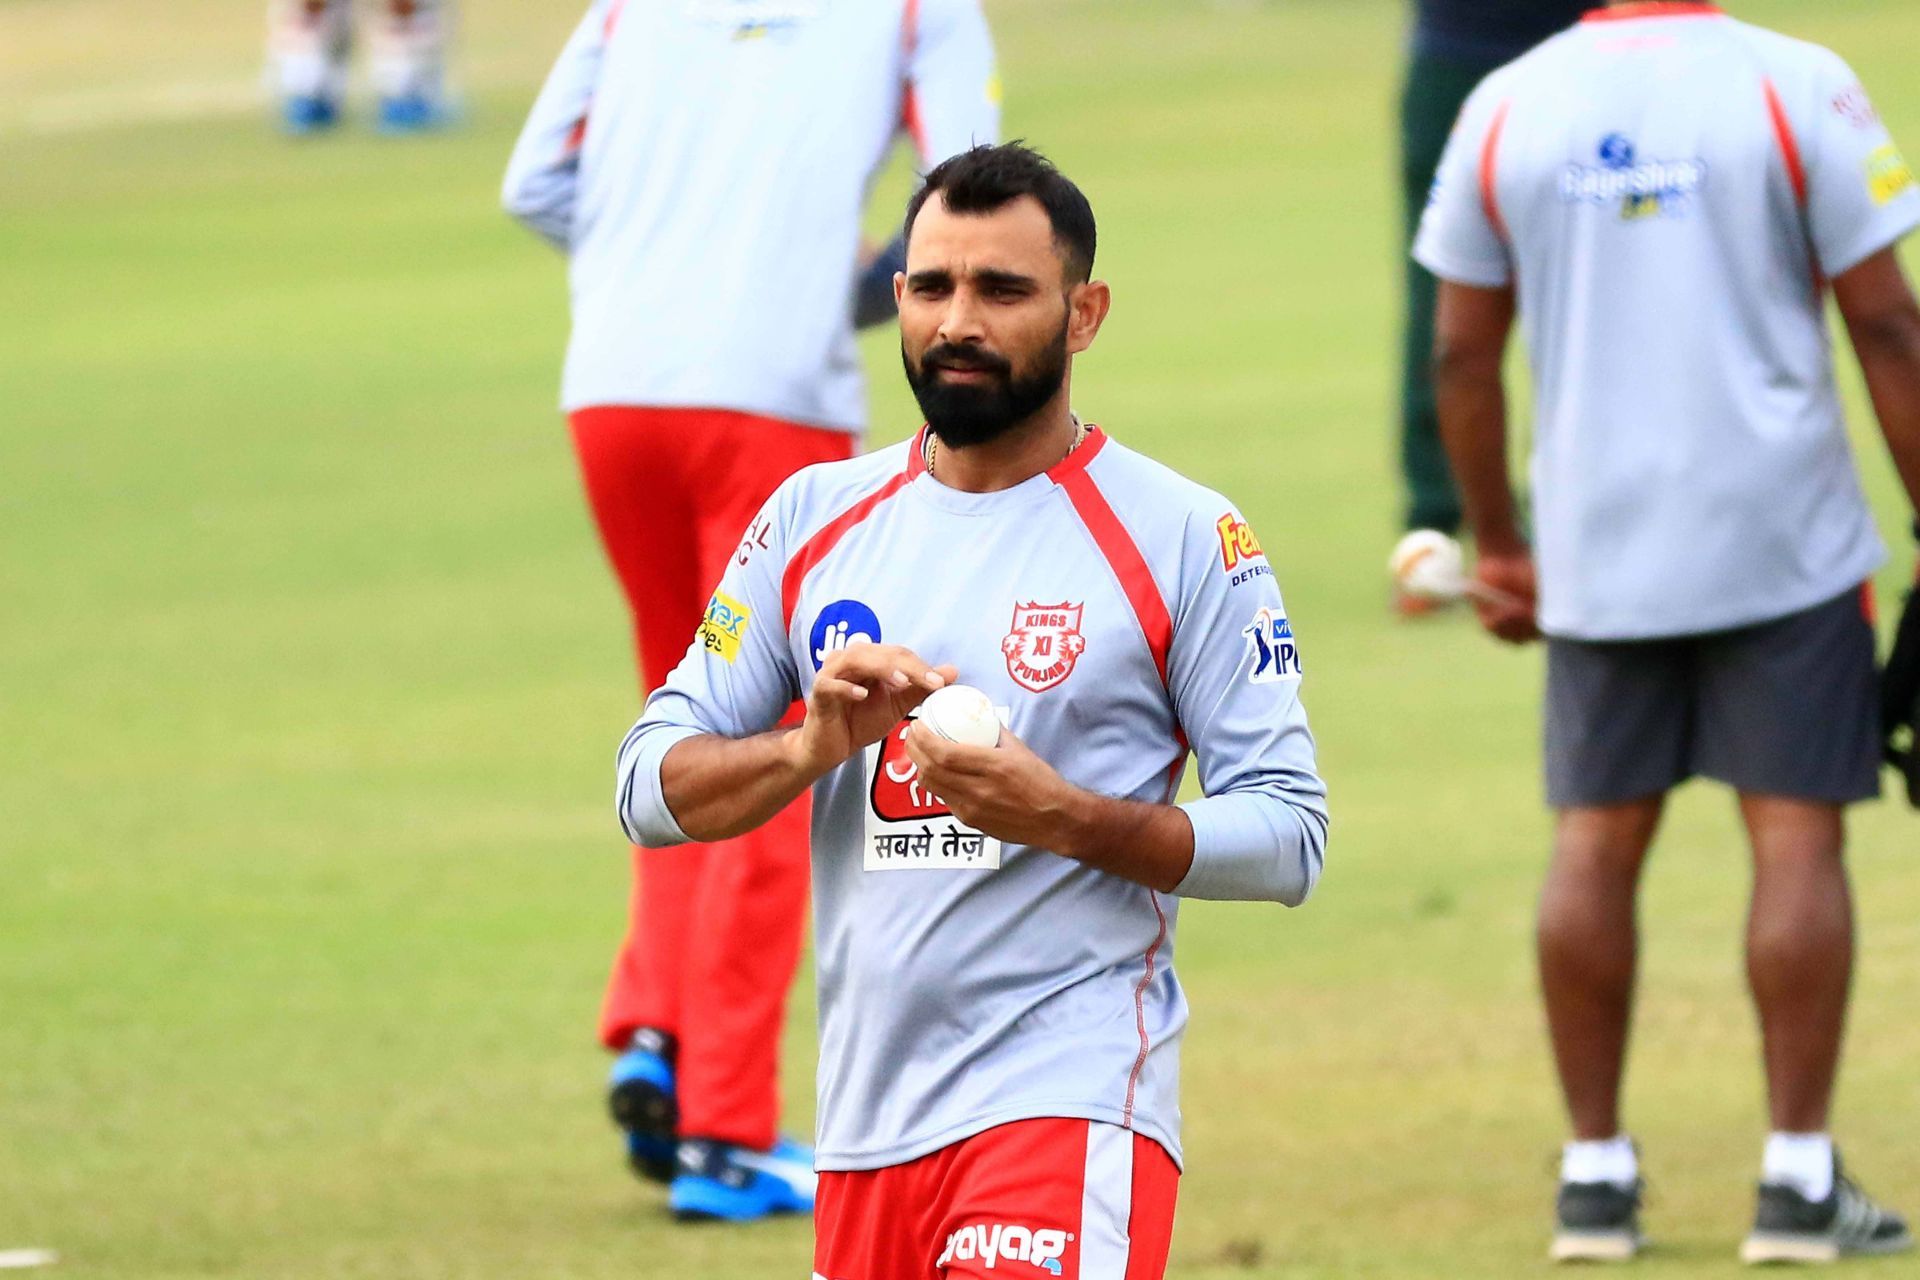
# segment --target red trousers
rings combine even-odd
[[[809,804],[805,796],[756,832],[713,844],[633,851],[634,881],[629,930],[613,966],[600,1024],[601,1041],[617,1052],[642,1025],[668,1032],[679,1040],[678,1091],[680,1133],[765,1149],[777,1138],[779,1046],[786,1000],[802,943],[808,884]],[[612,406],[576,410],[570,423],[587,495],[610,561],[631,608],[643,686],[648,692],[662,683],[693,641],[707,603],[754,516],[779,483],[802,466],[850,457],[854,441],[849,435],[730,411]]]
[[[905,1164],[868,1171],[821,1173],[817,1192],[814,1273],[825,1280],[951,1280],[996,1277],[1071,1280],[1158,1280],[1165,1274],[1180,1172],[1167,1152],[1154,1141],[1114,1125],[1050,1117],[1001,1125]]]

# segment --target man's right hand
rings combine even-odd
[[[934,691],[957,680],[957,669],[950,665],[932,667],[905,647],[874,643],[856,643],[831,654],[817,674],[807,701],[804,723],[788,740],[797,765],[809,779],[817,779],[870,745],[881,740]]]
[[[1534,561],[1525,548],[1514,552],[1493,554],[1482,551],[1477,557],[1473,579],[1487,590],[1473,593],[1474,608],[1483,627],[1499,639],[1514,644],[1522,644],[1541,638],[1537,620],[1537,587]]]

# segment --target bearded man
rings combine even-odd
[[[933,169],[907,207],[907,269],[895,279],[905,368],[928,424],[909,444],[800,471],[773,495],[715,595],[703,632],[619,750],[618,809],[631,839],[646,846],[724,839],[763,820],[810,787],[816,803],[812,860],[821,1013],[815,1266],[818,1276],[987,1276],[1016,1261],[1061,1277],[1158,1277],[1165,1271],[1179,1172],[1178,1047],[1188,1008],[1172,959],[1182,897],[1303,902],[1321,871],[1328,816],[1300,694],[1300,655],[1271,569],[1246,521],[1225,499],[1130,450],[1070,411],[1071,361],[1093,344],[1112,301],[1108,284],[1091,279],[1096,225],[1085,195],[1035,151],[1012,145],[971,149]],[[963,681],[985,692],[1004,724],[995,747],[940,738],[914,715],[933,691]],[[1173,804],[1191,753],[1205,798]],[[807,705],[803,724],[777,727],[796,697]]]

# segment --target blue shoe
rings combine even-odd
[[[630,1048],[616,1059],[609,1077],[608,1107],[615,1123],[625,1131],[629,1163],[638,1177],[655,1182],[670,1183],[675,1177],[677,1107],[671,1038],[650,1029],[638,1031]]]
[[[323,132],[339,122],[339,106],[333,99],[318,95],[302,95],[285,98],[282,107],[282,126],[288,134],[303,135]]]
[[[678,1170],[669,1192],[669,1208],[676,1218],[685,1221],[718,1220],[732,1222],[748,1222],[778,1214],[813,1212],[816,1182],[812,1148],[783,1137],[770,1152],[703,1140],[686,1140],[679,1143]]]
[[[444,106],[422,95],[412,94],[382,98],[378,107],[377,127],[380,132],[391,134],[416,134],[437,130],[451,123],[451,114]]]

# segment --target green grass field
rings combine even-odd
[[[584,512],[554,399],[566,321],[561,262],[497,213],[494,192],[514,130],[577,5],[467,3],[468,127],[443,139],[283,141],[245,103],[260,51],[254,4],[112,0],[0,0],[0,984],[0,1247],[55,1247],[73,1277],[804,1277],[811,1238],[803,1222],[727,1231],[676,1228],[620,1167],[591,1032],[604,970],[624,920],[625,856],[609,807],[611,749],[637,706],[624,617]],[[1008,130],[1047,148],[1093,197],[1116,310],[1078,378],[1079,407],[1122,438],[1238,498],[1263,536],[1300,632],[1336,822],[1325,882],[1306,910],[1193,904],[1177,957],[1196,1008],[1185,1057],[1189,1165],[1173,1252],[1175,1276],[1508,1276],[1540,1271],[1560,1116],[1532,991],[1529,920],[1548,828],[1535,781],[1539,655],[1498,649],[1464,619],[1389,623],[1382,560],[1395,531],[1389,445],[1397,272],[1390,114],[1404,14],[1390,1],[1003,0],[990,5],[1005,68]],[[1700,786],[1679,797],[1652,868],[1630,1115],[1652,1178],[1650,1275],[1731,1275],[1765,1123],[1739,953],[1745,862],[1727,796]],[[1854,829],[1863,954],[1838,1122],[1852,1162],[1886,1199],[1920,1212],[1920,819],[1890,802],[1861,812]],[[1899,137],[1920,148],[1920,10],[1905,0],[1734,3],[1736,12],[1830,44],[1855,62]],[[876,441],[901,438],[916,422],[887,333],[868,340]],[[789,1036],[791,1121],[811,1119],[812,1003],[803,983]],[[1862,462],[1890,533],[1899,515],[1889,465],[1864,428]],[[893,173],[873,225],[890,222],[905,177]],[[1886,588],[1913,564],[1902,540]]]

